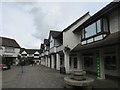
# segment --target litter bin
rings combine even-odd
[[[65,67],[60,67],[60,73],[62,74],[66,74]]]

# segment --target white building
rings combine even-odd
[[[55,31],[50,31],[49,38],[50,46],[49,55],[48,53],[49,58],[47,62],[49,63],[51,68],[55,68],[55,69],[59,70],[61,65],[65,67],[66,73],[70,73],[70,71],[75,69],[82,70],[86,70],[88,74],[89,73],[93,73],[97,78],[104,79],[110,77],[120,77],[120,55],[119,57],[120,51],[120,46],[119,48],[120,42],[119,43],[120,39],[120,22],[119,24],[120,18],[120,2],[112,2],[106,6],[102,9],[92,16],[89,15],[89,12],[84,15],[81,17],[76,21],[66,28],[61,32]],[[42,53],[43,58],[44,57],[44,53]]]
[[[26,58],[31,61],[35,61],[33,62],[39,64],[40,62],[40,50],[38,49],[27,49],[21,48],[20,53],[21,59],[22,57]]]
[[[2,60],[4,60],[1,62],[8,64],[8,63],[12,64],[17,62],[18,60],[18,56],[20,51],[20,47],[18,43],[13,39],[8,38],[4,37],[0,37],[1,40],[0,45],[1,45],[0,48],[0,56],[4,57],[3,58]]]

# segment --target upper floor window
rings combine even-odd
[[[50,43],[50,48],[54,47],[54,40],[51,40]]]
[[[15,48],[11,47],[5,47],[5,52],[12,53],[16,52],[15,51]]]
[[[100,40],[104,38],[108,32],[109,31],[108,28],[108,22],[107,18],[101,18],[103,19],[99,19],[99,20],[84,28],[82,30],[81,36],[82,44],[85,44]]]

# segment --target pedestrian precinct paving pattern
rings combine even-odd
[[[56,69],[51,69],[44,66],[38,65],[34,66],[24,66],[24,70],[22,74],[21,71],[21,67],[19,66],[11,66],[13,67],[9,70],[6,70],[2,72],[2,88],[63,88],[65,87],[64,78],[65,76],[69,76],[68,75],[60,74],[59,71],[55,70]],[[111,80],[99,80],[95,79],[96,78],[94,76],[87,74],[88,77],[90,77],[94,78],[95,80],[94,84],[93,85],[94,88],[118,88],[119,86],[117,81]]]
[[[21,72],[21,68],[17,66],[13,67],[12,68],[12,69],[7,71],[3,71],[3,88],[60,88],[64,87],[64,80],[63,82],[64,75],[62,75],[55,70],[52,70],[43,66],[25,66],[24,69],[23,75]]]

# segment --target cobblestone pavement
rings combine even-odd
[[[2,88],[63,88],[64,86],[64,80],[63,82],[64,75],[60,74],[58,71],[48,68],[38,65],[40,66],[26,66],[24,67],[24,71],[23,75],[20,71],[20,67],[18,66],[14,66],[9,70],[3,71],[2,76],[3,76],[2,79]]]
[[[38,66],[26,66],[24,67],[24,71],[23,75],[21,72],[21,68],[18,66],[13,66],[10,70],[6,70],[2,72],[2,88],[64,88],[65,84],[63,80],[64,76],[67,76],[62,74],[61,74],[57,71],[53,69],[51,69],[40,65]],[[94,88],[118,88],[120,85],[117,84],[120,84],[120,82],[112,80],[99,80],[95,79],[97,77],[87,74],[88,77],[90,77],[94,78],[95,80],[95,81],[93,85]]]

